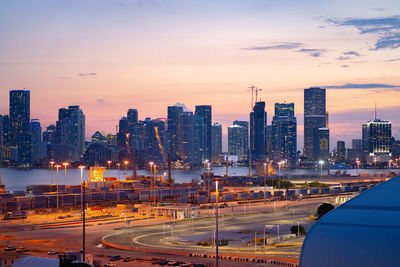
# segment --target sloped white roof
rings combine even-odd
[[[37,257],[31,256],[27,256],[19,259],[11,266],[14,267],[31,267],[35,266],[44,267],[58,267],[59,265],[59,259],[51,258]]]
[[[355,197],[327,214],[317,221],[310,230],[304,241],[300,258],[300,267],[317,267],[321,266],[328,267],[355,267],[400,266],[399,250],[400,234],[400,176],[397,176]]]

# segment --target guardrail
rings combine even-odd
[[[293,267],[298,267],[299,265],[297,261],[293,259],[266,259],[256,258],[241,256],[230,256],[222,255],[218,257],[218,258],[222,260],[227,260],[245,262],[249,262],[265,264],[269,264],[282,266]],[[188,254],[189,257],[216,259],[216,255],[212,254],[192,253]]]

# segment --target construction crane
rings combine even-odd
[[[165,152],[163,144],[162,144],[158,129],[158,127],[156,126],[154,126],[155,133],[156,137],[159,147],[165,166],[168,167],[168,179],[169,180],[165,181],[168,185],[171,185],[172,183],[171,166],[170,155],[168,152],[168,160],[165,154]]]
[[[155,133],[159,148],[161,152],[164,164],[165,164],[166,167],[167,165],[167,161],[165,153],[163,144],[162,144],[158,129],[158,127],[156,126],[154,126]]]

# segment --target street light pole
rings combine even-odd
[[[374,161],[375,169],[375,176],[377,173],[377,159],[375,156],[373,160]]]
[[[218,211],[219,209],[218,204],[219,194],[218,189],[218,185],[219,179],[215,179],[216,193],[216,232],[215,236],[216,246],[216,267],[218,267],[219,261],[219,244],[218,227]]]
[[[58,180],[59,176],[58,174],[59,172],[59,168],[62,166],[60,165],[56,164],[58,165],[55,165],[55,166],[57,170],[57,180],[56,195],[57,200],[56,198],[57,205],[56,203],[56,210],[58,214],[59,202],[58,194],[59,192],[59,178]]]
[[[280,189],[281,188],[280,183],[280,174],[281,164],[283,164],[283,161],[279,161],[281,162],[278,162],[278,188]]]
[[[264,198],[264,206],[266,203],[266,187],[267,171],[267,164],[268,163],[264,162],[264,186],[263,190]]]
[[[65,182],[64,180],[65,186],[65,190],[66,192],[67,181],[66,183],[67,175],[66,177],[67,166],[70,164],[67,162],[65,162],[62,164],[65,168],[65,175],[64,176],[65,180],[64,178]]]
[[[156,188],[155,184],[156,180],[155,179],[156,168],[156,164],[154,164],[153,169],[153,178],[152,176],[153,180],[153,204],[154,208],[156,206],[155,195],[155,186]]]
[[[357,169],[358,175],[360,175],[359,166],[360,161],[359,158],[356,158]]]
[[[50,162],[51,166],[51,184],[53,184],[53,169],[55,162],[53,161]]]
[[[119,182],[120,179],[120,165],[122,164],[118,163],[116,164],[118,168],[118,175],[117,178]]]
[[[108,163],[108,164],[109,176],[110,178],[111,176],[111,169],[110,171],[112,161],[110,160],[106,162]]]
[[[150,169],[150,202],[151,200],[151,195],[153,194],[151,194],[153,186],[153,164],[155,164],[151,161],[150,163],[149,161]]]
[[[210,198],[210,193],[211,189],[210,186],[210,163],[207,159],[207,191],[208,201]]]
[[[322,167],[324,163],[323,159],[322,161],[321,159],[318,163],[320,164],[320,179],[322,179]]]
[[[126,178],[128,173],[127,172],[129,161],[124,161],[125,167],[125,180]]]
[[[82,241],[82,249],[83,261],[85,261],[85,196],[84,198],[85,192],[85,186],[83,182],[83,169],[86,167],[82,165],[80,166],[79,166],[81,177],[81,200],[82,218],[82,223],[83,221],[82,230],[82,236],[83,234]]]

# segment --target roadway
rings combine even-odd
[[[170,218],[143,218],[127,223],[123,220],[117,218],[107,221],[100,221],[87,223],[86,232],[86,252],[94,255],[95,259],[101,259],[103,264],[113,255],[129,256],[145,259],[150,259],[154,257],[164,258],[195,263],[211,263],[215,260],[188,257],[186,253],[196,251],[210,253],[212,248],[203,248],[191,243],[179,244],[184,240],[190,239],[194,235],[207,235],[215,226],[212,216],[214,210],[202,210],[199,215],[208,217],[194,220],[176,221]],[[260,231],[262,225],[271,224],[292,225],[300,219],[311,226],[312,222],[307,221],[310,214],[315,213],[317,206],[324,202],[331,201],[331,197],[319,197],[310,199],[305,199],[298,201],[283,201],[264,204],[262,202],[246,204],[235,204],[234,208],[229,207],[220,209],[222,227],[221,237],[224,238],[224,231],[235,229],[249,228],[249,233],[258,227]],[[15,246],[24,246],[31,250],[30,254],[36,255],[47,256],[47,250],[54,249],[61,252],[66,250],[73,251],[79,251],[82,246],[82,228],[78,225],[68,225],[48,227],[39,227],[47,224],[43,224],[33,228],[25,225],[18,227],[18,222],[13,222],[13,232],[7,230],[7,234],[11,236],[10,240],[0,239],[0,247],[5,247],[9,243]],[[127,251],[99,246],[104,236],[117,233],[123,244],[132,244],[132,251]],[[298,258],[301,246],[284,248],[267,248],[266,256]],[[221,253],[232,254],[264,256],[264,251],[260,248],[254,252],[254,247],[244,249],[233,246],[231,247],[221,248]],[[227,261],[221,261],[222,265],[237,266],[257,266],[259,264]],[[151,265],[150,261],[132,262],[126,263],[118,261],[116,266]],[[174,235],[180,241],[176,242],[168,238],[171,234],[171,228],[173,223],[175,224]],[[282,234],[289,230],[282,227]],[[269,266],[262,263],[260,266]]]

